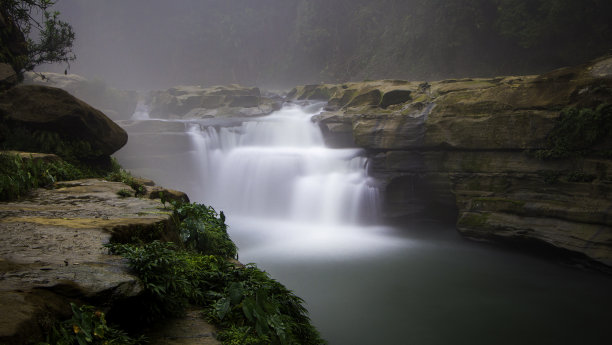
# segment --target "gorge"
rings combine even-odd
[[[198,96],[180,87],[165,92],[166,119],[146,119],[145,111],[138,113],[139,120],[120,121],[132,140],[117,156],[125,166],[227,212],[231,233],[241,250],[241,261],[256,262],[306,299],[315,324],[332,344],[416,343],[420,344],[477,343],[597,344],[605,341],[610,307],[606,292],[612,283],[608,276],[577,270],[555,262],[569,256],[569,262],[608,271],[610,247],[608,158],[597,154],[609,149],[609,136],[602,136],[595,150],[584,157],[550,160],[539,158],[535,152],[547,150],[547,138],[565,106],[589,107],[610,99],[610,59],[601,59],[591,64],[535,76],[414,83],[399,81],[381,81],[298,87],[286,96],[291,102],[269,115],[255,114],[257,106],[214,112],[210,111],[211,94]],[[350,225],[355,201],[376,199],[377,189],[381,220]],[[462,240],[452,226],[456,218],[459,233],[472,239],[509,240],[514,248],[531,247],[537,241],[536,255]],[[563,251],[542,258],[547,248]],[[362,196],[343,199],[341,191]],[[577,171],[590,178],[581,180],[573,177]],[[161,107],[152,99],[150,113]],[[190,109],[182,107],[187,101],[195,105]],[[325,217],[331,209],[338,218]],[[312,131],[315,123],[322,132]]]

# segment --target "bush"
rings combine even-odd
[[[126,333],[122,331],[107,325],[104,313],[91,306],[84,305],[78,308],[74,303],[70,303],[73,314],[72,318],[61,323],[58,327],[54,327],[53,333],[46,342],[40,345],[54,344],[59,345],[70,345],[75,344],[82,345],[93,344],[108,345],[112,344],[123,345],[134,345],[143,344],[145,340],[141,337],[136,339],[129,337]]]
[[[9,154],[0,154],[0,200],[6,201],[13,200],[25,195],[30,189],[49,186],[58,181],[77,179],[86,177],[80,169],[69,163],[63,161],[49,162],[33,159],[23,159],[19,155]]]
[[[181,238],[186,248],[196,251],[203,254],[217,255],[228,258],[237,258],[237,248],[228,235],[223,212],[217,213],[211,206],[207,206],[195,203],[174,203],[174,218],[178,226]]]
[[[567,158],[569,157],[582,156],[593,153],[593,147],[607,138],[612,130],[612,105],[606,104],[601,104],[596,109],[586,108],[579,109],[572,107],[563,110],[556,124],[547,137],[547,149],[538,152],[537,156],[542,159]]]
[[[204,307],[207,318],[223,329],[219,337],[226,344],[323,344],[324,342],[311,324],[301,299],[254,265],[238,266],[217,255],[207,255],[178,249],[174,244],[156,241],[140,247],[129,244],[118,244],[110,245],[112,251],[127,258],[131,268],[141,280],[150,299],[141,303],[150,309],[144,311],[151,316],[151,321],[171,315],[181,314],[189,303]]]

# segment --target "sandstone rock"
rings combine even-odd
[[[0,342],[7,344],[19,344],[41,341],[44,327],[49,327],[54,320],[70,317],[69,301],[80,301],[110,307],[115,302],[141,293],[141,287],[136,277],[128,272],[126,262],[119,257],[110,255],[102,245],[112,239],[120,242],[130,240],[134,237],[177,241],[176,233],[170,230],[171,214],[163,210],[159,202],[147,199],[118,197],[117,192],[130,187],[121,183],[91,179],[63,182],[52,190],[39,189],[34,191],[29,198],[20,201],[0,204],[0,304],[3,311],[0,315]]]
[[[330,90],[327,112],[313,118],[321,127],[325,136],[338,138],[347,135],[349,122],[355,144],[369,152],[371,174],[381,181],[385,216],[402,219],[420,217],[428,211],[434,210],[436,219],[446,209],[458,216],[458,230],[467,237],[481,240],[536,241],[577,254],[594,262],[612,266],[612,188],[612,161],[609,157],[610,138],[605,138],[597,145],[595,154],[586,154],[568,159],[544,160],[536,158],[533,152],[547,147],[547,137],[556,124],[562,109],[569,106],[594,108],[601,104],[612,103],[612,58],[606,57],[585,65],[558,69],[542,75],[449,80],[426,83],[394,83],[390,81],[372,81],[339,85],[322,85],[296,88],[292,93],[293,98],[307,98],[318,90]],[[383,96],[377,105],[378,94]]]
[[[206,88],[198,86],[179,86],[163,91],[154,91],[149,94],[150,113],[153,118],[201,118],[224,117],[255,116],[266,115],[278,108],[278,102],[266,97],[262,97],[260,90],[256,87],[250,88],[237,85],[230,85],[226,86],[218,86]]]
[[[8,89],[18,83],[18,79],[16,73],[10,65],[4,63],[0,63],[0,91]]]
[[[83,140],[89,142],[94,150],[98,150],[104,155],[110,155],[126,144],[127,140],[127,133],[102,113],[83,102],[61,89],[34,85],[20,85],[0,94],[0,117],[16,125],[37,130],[55,131],[65,138]]]

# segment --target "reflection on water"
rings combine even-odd
[[[210,204],[227,215],[230,234],[239,247],[241,262],[254,262],[306,300],[314,323],[331,345],[533,344],[608,344],[611,338],[609,327],[612,322],[612,278],[562,266],[542,259],[462,240],[452,226],[433,223],[394,228],[374,225],[362,226],[361,219],[376,219],[378,198],[375,182],[367,177],[365,159],[359,149],[334,150],[324,147],[320,132],[309,120],[321,107],[316,105],[309,109],[293,106],[267,117],[241,121],[228,126],[208,126],[203,121],[145,121],[128,128],[130,142],[117,155],[121,164],[135,173],[154,179],[161,185],[186,191],[193,200]],[[146,110],[143,105],[139,118],[145,118]]]

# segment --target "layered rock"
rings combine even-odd
[[[112,121],[103,113],[71,95],[66,91],[56,88],[34,85],[19,85],[0,94],[0,117],[7,128],[23,128],[33,131],[40,130],[56,132],[64,139],[69,140],[84,141],[90,144],[92,151],[97,152],[101,155],[110,155],[126,144],[127,140],[127,133],[120,127]]]
[[[149,111],[151,118],[186,118],[195,119],[202,118],[259,116],[268,114],[280,108],[280,102],[271,98],[262,96],[258,87],[249,88],[236,85],[229,85],[206,88],[198,86],[179,86],[162,91],[154,91],[149,94],[147,103],[150,107]]]
[[[446,209],[457,217],[457,229],[469,238],[535,241],[583,255],[595,261],[612,267],[612,203],[609,198],[612,179],[610,175],[612,140],[608,134],[591,151],[565,159],[545,160],[537,158],[534,153],[548,148],[551,132],[559,122],[561,110],[567,107],[594,108],[603,103],[612,103],[612,58],[604,58],[587,65],[557,70],[540,76],[529,76],[450,80],[427,83],[404,82],[391,80],[333,85],[314,85],[296,88],[289,95],[294,99],[323,99],[328,101],[327,111],[315,117],[330,142],[336,145],[356,145],[366,149],[371,159],[370,172],[384,183],[384,209],[388,217],[412,217],[428,210],[438,215]]]
[[[12,203],[0,202],[0,307],[4,312],[0,313],[0,342],[4,344],[16,344],[33,343],[43,340],[43,332],[49,328],[54,320],[70,318],[71,313],[69,302],[88,303],[109,308],[119,301],[139,294],[142,289],[136,277],[128,272],[126,262],[117,256],[109,255],[103,244],[112,241],[126,242],[138,237],[147,240],[160,239],[177,242],[176,232],[171,230],[171,214],[157,201],[142,198],[120,197],[118,192],[129,188],[126,184],[91,179],[58,183],[54,189],[37,189],[26,199]]]
[[[69,75],[48,72],[40,73],[26,72],[24,75],[24,83],[38,85],[60,88],[100,110],[113,120],[125,120],[130,118],[134,113],[136,109],[139,97],[137,91],[126,91],[117,89],[109,86],[100,80],[89,80],[81,76],[74,74],[67,74]]]

